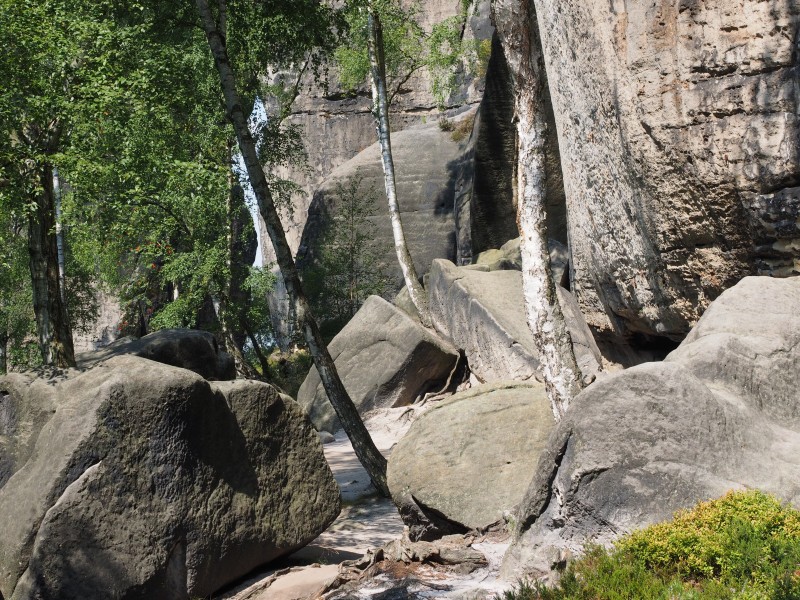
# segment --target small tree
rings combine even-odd
[[[0,247],[0,374],[4,374],[15,365],[32,366],[39,364],[42,355],[37,351],[35,340],[35,318],[32,308],[32,296],[25,238],[21,220],[3,210],[0,205],[0,228],[4,242]]]
[[[342,68],[343,82],[352,86],[363,81],[367,67],[372,93],[373,107],[377,136],[380,147],[386,194],[397,258],[409,293],[423,324],[430,325],[431,321],[427,294],[419,280],[405,237],[397,191],[389,118],[390,105],[403,86],[417,70],[428,67],[434,74],[434,91],[441,106],[452,84],[451,75],[463,50],[460,34],[470,1],[462,2],[462,15],[435,26],[427,44],[425,32],[416,22],[416,4],[407,10],[394,0],[352,0],[349,5],[351,35],[347,44],[338,50],[337,57]],[[389,26],[384,30],[384,18]]]
[[[368,296],[385,294],[389,287],[389,278],[380,268],[378,243],[370,232],[370,218],[374,216],[377,195],[374,189],[363,190],[363,175],[359,173],[345,182],[338,182],[333,195],[334,209],[318,244],[319,254],[314,265],[307,269],[304,278],[315,313],[320,317],[322,330],[331,339],[356,313]]]

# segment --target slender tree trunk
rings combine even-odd
[[[552,276],[547,243],[546,206],[545,136],[547,125],[545,118],[544,96],[546,75],[533,0],[507,0],[495,14],[496,29],[503,43],[514,82],[518,145],[517,169],[518,219],[522,237],[523,288],[528,324],[532,331],[542,367],[542,373],[555,417],[559,420],[568,407],[571,400],[583,387],[581,374],[576,361],[571,340],[559,302]]]
[[[59,275],[59,282],[62,302],[66,304],[65,263],[64,238],[61,215],[62,210],[61,199],[61,183],[59,174],[57,169],[53,167],[53,183],[55,207],[55,229],[57,244],[57,248]]]
[[[373,108],[378,139],[381,149],[385,186],[396,253],[411,300],[417,309],[423,324],[429,327],[431,320],[427,294],[420,282],[406,243],[397,196],[395,174],[391,145],[386,84],[385,63],[382,28],[379,18],[370,1],[368,19],[368,38]]]
[[[254,142],[249,130],[247,119],[236,86],[235,76],[230,64],[225,43],[224,33],[220,31],[208,4],[208,0],[196,0],[203,27],[219,73],[228,116],[234,128],[250,181],[269,235],[276,253],[276,259],[292,298],[298,324],[302,329],[311,354],[329,399],[346,432],[352,443],[355,452],[379,492],[388,497],[389,493],[386,481],[386,460],[377,449],[336,371],[335,365],[324,343],[318,326],[311,313],[309,304],[304,294],[290,248],[286,240],[280,219],[274,204],[270,188],[258,158]]]
[[[3,332],[4,333],[0,333],[0,375],[3,375],[7,373],[7,356],[9,337],[7,333]]]
[[[247,379],[258,379],[258,374],[246,359],[242,351],[242,346],[237,340],[230,323],[234,320],[232,312],[237,309],[231,300],[233,295],[236,246],[237,242],[237,226],[235,212],[235,184],[232,166],[232,149],[234,141],[228,140],[227,157],[230,167],[228,171],[228,192],[226,200],[226,248],[224,281],[222,283],[222,290],[218,297],[212,298],[212,302],[221,328],[224,345],[228,353],[233,356],[238,373]]]
[[[257,357],[262,368],[262,374],[264,378],[268,377],[269,369],[269,364],[267,359],[262,350],[261,345],[244,317],[242,317],[240,321],[242,327],[253,346],[253,349]]]
[[[75,367],[75,360],[72,336],[59,274],[58,249],[56,231],[55,206],[55,197],[52,166],[46,163],[41,169],[41,181],[42,191],[36,196],[36,211],[29,216],[28,229],[28,244],[33,292],[33,299],[40,350],[44,364],[60,367]]]

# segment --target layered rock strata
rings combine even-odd
[[[797,215],[800,174],[798,44],[799,6],[795,3],[762,2],[757,0],[631,3],[618,0],[542,0],[519,2],[500,0],[495,4],[497,26],[512,19],[538,19],[563,168],[573,273],[572,288],[591,327],[625,336],[635,332],[681,340],[714,298],[748,274],[788,275],[800,272]]]

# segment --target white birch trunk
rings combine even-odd
[[[65,262],[64,239],[62,224],[62,205],[61,184],[58,169],[54,167],[53,172],[53,183],[54,193],[56,222],[55,229],[57,245],[59,278],[62,302],[66,303],[65,274]]]
[[[369,52],[373,106],[373,113],[375,118],[377,134],[381,149],[385,186],[396,253],[411,300],[418,311],[423,325],[430,326],[431,321],[427,294],[420,282],[405,240],[396,188],[395,172],[391,147],[390,130],[388,115],[388,105],[382,30],[379,17],[374,11],[371,3],[369,3],[368,28]]]
[[[576,361],[571,340],[558,299],[551,271],[547,242],[546,211],[545,137],[547,125],[545,120],[544,93],[546,76],[537,27],[533,0],[498,0],[495,15],[497,30],[503,44],[514,81],[518,147],[517,167],[518,223],[522,235],[521,252],[523,275],[523,291],[528,323],[532,333],[541,364],[542,373],[555,418],[560,419],[568,408],[571,400],[582,388],[581,374]]]

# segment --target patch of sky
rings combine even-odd
[[[263,266],[261,235],[261,229],[259,225],[259,214],[256,200],[246,169],[243,158],[237,150],[233,159],[233,169],[244,191],[245,200],[252,216],[258,239],[258,246],[254,266]],[[252,111],[248,121],[250,130],[257,147],[259,147],[268,118],[267,112],[261,99],[257,97]]]

